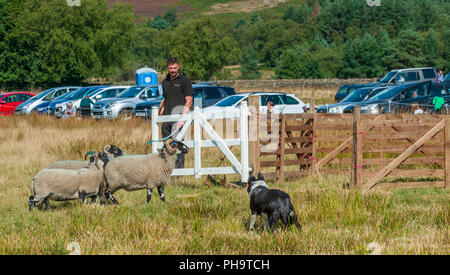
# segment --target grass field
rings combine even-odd
[[[133,192],[120,191],[115,194],[121,205],[96,206],[92,205],[82,206],[80,201],[60,202],[51,202],[51,210],[47,212],[39,210],[30,213],[27,204],[31,180],[38,171],[53,161],[61,159],[81,159],[86,151],[99,150],[106,144],[115,144],[128,153],[143,153],[150,148],[145,144],[151,132],[150,125],[140,120],[117,121],[73,120],[62,121],[47,117],[28,116],[24,117],[0,117],[0,254],[68,254],[72,251],[68,245],[75,242],[79,245],[81,254],[369,254],[368,245],[373,242],[378,243],[380,254],[450,254],[450,191],[445,189],[426,188],[395,190],[375,190],[367,193],[342,188],[348,181],[349,175],[300,178],[280,182],[268,181],[271,187],[282,189],[290,194],[303,228],[301,232],[294,228],[286,231],[278,230],[271,234],[264,232],[262,219],[257,220],[257,234],[251,235],[247,234],[250,216],[248,195],[245,189],[232,188],[227,185],[207,186],[204,178],[198,180],[191,177],[174,177],[166,190],[166,204],[162,202],[154,195],[148,207],[144,206],[146,194],[145,190]],[[204,165],[216,166],[220,157],[214,149],[203,150]],[[192,167],[194,153],[190,152],[187,158],[186,167]],[[228,176],[228,181],[237,180],[237,176]]]

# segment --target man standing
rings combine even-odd
[[[162,81],[163,96],[164,98],[160,106],[159,115],[184,114],[189,114],[193,101],[193,91],[191,81],[179,71],[179,64],[176,58],[170,57],[167,61],[168,76]],[[182,127],[184,123],[182,120],[177,122],[168,122],[162,124],[161,130],[163,138],[168,136],[178,129]],[[177,168],[184,168],[184,154],[178,154],[175,166]]]
[[[80,108],[82,117],[85,118],[91,116],[91,108],[94,103],[89,97],[87,94],[81,101],[80,104]]]

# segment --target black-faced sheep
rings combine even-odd
[[[164,191],[164,187],[169,183],[171,174],[175,166],[176,154],[178,149],[184,154],[188,153],[189,149],[186,145],[179,141],[174,141],[172,138],[166,141],[160,154],[134,155],[126,155],[111,159],[105,167],[105,172],[106,188],[104,196],[112,200],[115,205],[119,202],[111,195],[118,190],[123,189],[130,191],[143,189],[147,189],[147,195],[146,204],[148,205],[154,188],[157,187],[161,200],[165,203]]]
[[[63,169],[42,169],[33,179],[31,185],[31,194],[28,204],[31,211],[37,204],[44,203],[46,211],[49,207],[49,200],[61,201],[79,199],[81,199],[84,205],[87,197],[93,197],[98,195],[102,184],[104,184],[104,170],[103,163],[95,154],[90,157],[89,166],[90,167],[77,170]]]

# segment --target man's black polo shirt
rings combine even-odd
[[[181,114],[183,110],[185,103],[185,96],[193,96],[193,92],[192,85],[190,79],[185,76],[180,72],[175,79],[171,80],[169,75],[164,79],[162,83],[163,93],[163,97],[165,98],[164,105],[164,111],[163,115],[177,114]],[[173,109],[178,106],[179,106],[176,110],[172,113]]]

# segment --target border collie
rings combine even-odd
[[[254,225],[256,221],[257,215],[259,215],[263,217],[265,221],[265,229],[270,232],[275,229],[280,218],[287,229],[290,225],[294,225],[301,229],[301,225],[299,223],[291,201],[289,195],[282,191],[277,189],[269,189],[261,173],[258,173],[258,178],[255,178],[255,176],[251,175],[248,182],[248,191],[250,199],[251,218],[250,222],[249,233],[252,234],[254,229]]]

